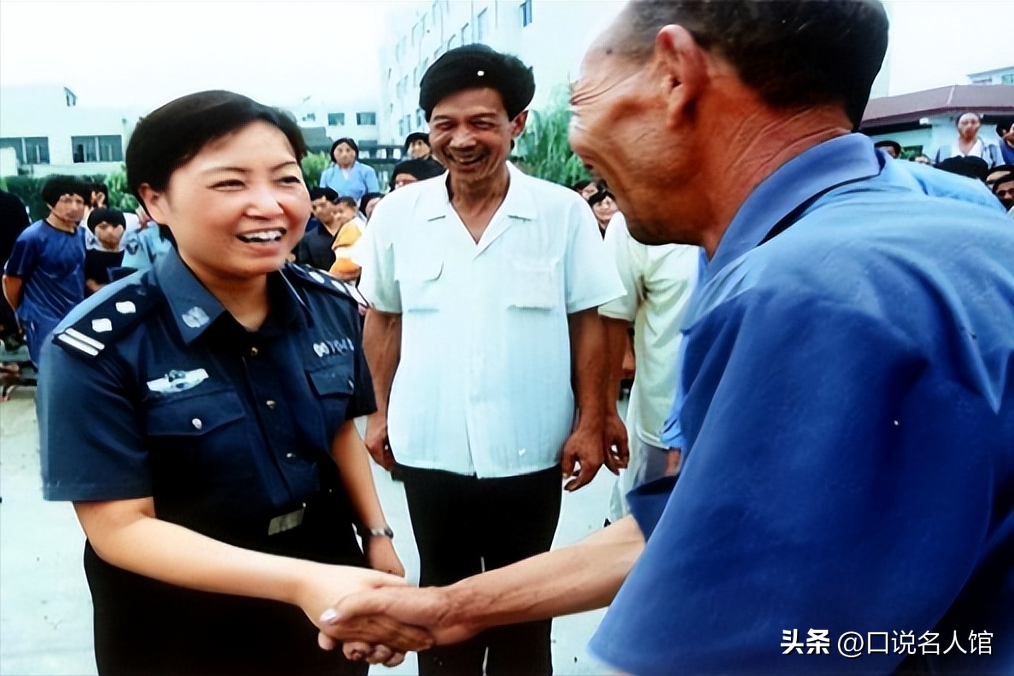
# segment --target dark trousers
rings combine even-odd
[[[561,473],[558,467],[523,476],[491,479],[480,479],[441,471],[404,467],[403,476],[409,510],[421,562],[420,586],[443,586],[484,571],[499,568],[549,550],[559,519],[561,500]],[[442,646],[419,654],[419,676],[479,676],[485,672],[489,676],[536,676],[552,674],[551,641],[551,620],[493,628],[466,642],[453,646]]]

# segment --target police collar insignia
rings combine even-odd
[[[184,313],[181,317],[185,324],[189,327],[195,329],[199,328],[207,324],[210,320],[210,319],[206,312],[201,308],[195,306]]]
[[[115,305],[116,310],[121,314],[131,314],[136,312],[136,307],[134,303],[130,301],[124,301],[118,302]]]

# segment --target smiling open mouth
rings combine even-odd
[[[284,234],[284,230],[280,229],[267,230],[252,232],[236,236],[239,240],[248,243],[270,243],[280,241]]]

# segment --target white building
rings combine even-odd
[[[1014,65],[975,73],[968,74],[971,84],[980,85],[994,85],[998,84],[1007,85],[1014,85]]]
[[[2,164],[3,176],[19,173],[40,176],[56,174],[85,175],[108,174],[120,168],[129,136],[139,117],[139,111],[79,106],[76,95],[68,88],[57,85],[5,86],[0,91],[0,149],[12,149],[18,162],[13,169],[8,161]]]
[[[331,142],[340,138],[353,138],[362,149],[376,146],[378,142],[378,123],[377,106],[375,101],[349,99],[340,101],[313,96],[308,96],[298,104],[285,107],[294,114],[299,125],[305,129],[324,128],[324,132],[330,141],[323,150],[327,152]],[[306,139],[310,143],[310,134]],[[311,149],[320,150],[319,146]]]
[[[576,79],[581,58],[601,27],[616,16],[625,3],[619,0],[597,0],[589,2],[570,0],[412,0],[398,3],[398,11],[390,16],[381,49],[381,104],[378,118],[380,143],[400,144],[409,132],[426,130],[426,123],[418,104],[420,79],[428,67],[446,51],[466,44],[484,43],[500,51],[515,54],[534,69],[536,93],[532,108],[542,108],[555,97],[563,96],[567,85]]]

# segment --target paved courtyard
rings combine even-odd
[[[47,503],[41,499],[38,441],[33,388],[16,389],[10,401],[0,404],[0,547],[0,675],[90,675],[96,673],[91,644],[91,605],[81,561],[84,538],[69,503]],[[589,656],[584,646],[602,615],[600,610],[555,620],[553,635],[554,671],[559,676],[609,673],[609,669]],[[555,547],[572,543],[601,526],[613,480],[612,475],[603,469],[592,484],[574,494],[565,494]],[[375,480],[390,523],[397,534],[396,545],[411,579],[418,579],[418,561],[401,484],[391,481],[386,472],[375,468]],[[412,656],[398,668],[373,667],[372,674],[416,674],[416,659]]]

